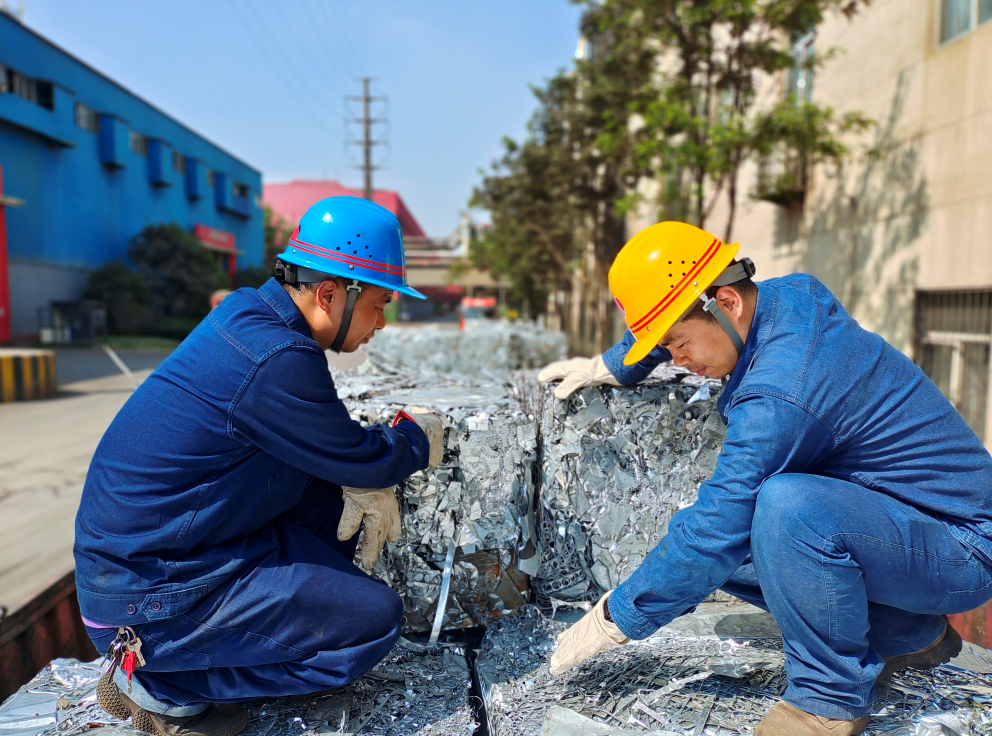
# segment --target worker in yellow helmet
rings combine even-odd
[[[689,610],[718,588],[772,612],[783,633],[789,687],[756,730],[756,736],[852,736],[866,729],[877,682],[904,668],[932,668],[959,654],[962,643],[945,614],[970,610],[992,599],[992,458],[964,420],[918,367],[878,336],[861,328],[824,285],[809,275],[797,274],[754,283],[755,268],[748,259],[735,259],[738,248],[688,224],[665,221],[638,233],[620,252],[609,273],[610,286],[629,328],[623,340],[602,356],[554,364],[541,373],[542,380],[562,380],[556,392],[560,399],[585,386],[635,384],[666,360],[700,375],[726,380],[717,405],[728,431],[713,477],[699,487],[698,502],[674,515],[664,537],[632,575],[562,636],[550,666],[559,674],[596,654],[646,636]]]

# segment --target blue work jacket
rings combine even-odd
[[[131,396],[105,432],[90,465],[76,519],[75,554],[78,597],[83,618],[101,625],[129,625],[181,615],[205,594],[279,549],[273,520],[298,502],[312,476],[344,486],[367,488],[393,485],[428,465],[429,443],[415,422],[364,427],[352,419],[337,395],[324,354],[298,308],[283,287],[271,279],[258,290],[241,289],[228,296]]]
[[[992,566],[992,458],[965,421],[919,367],[877,335],[862,329],[824,285],[811,276],[799,274],[759,282],[755,314],[744,348],[717,404],[728,429],[713,477],[700,486],[697,502],[673,516],[666,535],[631,576],[610,595],[610,612],[619,627],[632,638],[644,638],[694,606],[729,579],[750,553],[750,534],[757,496],[764,480],[780,473],[806,473],[840,479],[886,494],[945,522],[954,536]],[[628,386],[644,379],[657,364],[671,359],[670,351],[658,347],[637,365],[623,366],[623,357],[634,338],[630,333],[604,355],[604,362],[620,382]]]

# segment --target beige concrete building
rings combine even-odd
[[[992,339],[992,0],[875,0],[850,20],[834,16],[797,44],[796,55],[835,48],[838,53],[812,78],[796,72],[770,84],[771,93],[784,96],[790,89],[841,112],[860,111],[877,120],[877,128],[849,142],[856,148],[875,147],[877,157],[856,156],[843,172],[823,169],[813,172],[803,202],[787,207],[742,197],[733,236],[757,265],[759,278],[806,271],[826,283],[862,325],[878,333],[921,365],[952,401],[987,445],[992,443],[992,410],[990,404],[990,343]],[[706,224],[714,233],[723,233],[727,215],[718,209]],[[650,223],[653,213],[647,211],[628,223],[628,234]],[[742,171],[741,191],[750,191],[755,183],[756,167]]]

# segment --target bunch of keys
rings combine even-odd
[[[132,691],[131,681],[133,672],[138,668],[145,665],[145,661],[141,653],[142,642],[133,629],[129,627],[119,627],[117,636],[111,644],[104,656],[104,662],[109,660],[110,664],[107,673],[112,676],[119,665],[124,672],[128,681],[128,693]]]

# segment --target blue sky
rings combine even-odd
[[[499,155],[502,136],[521,137],[535,102],[527,85],[538,84],[573,60],[580,9],[564,0],[158,0],[24,0],[26,24],[263,172],[265,181],[328,177],[359,187],[362,173],[348,165],[359,160],[359,148],[345,153],[344,95],[361,94],[357,76],[374,76],[373,93],[388,96],[389,143],[386,169],[376,172],[375,186],[398,190],[429,235],[445,235],[453,230],[478,178],[477,170]]]

